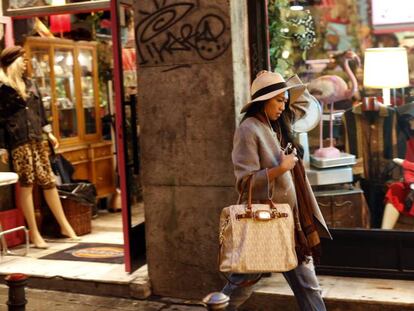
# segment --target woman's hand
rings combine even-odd
[[[56,137],[50,132],[49,134],[48,132],[48,138],[52,145],[54,149],[57,149],[59,147],[59,143]]]
[[[290,170],[294,168],[298,159],[295,153],[292,153],[287,155],[282,152],[281,155],[281,162],[280,166],[285,172]]]
[[[286,155],[282,150],[280,160],[280,165],[271,168],[267,170],[268,177],[270,181],[271,181],[285,173],[290,170],[294,168],[298,159],[296,155],[296,149],[294,148],[292,153],[287,155]]]

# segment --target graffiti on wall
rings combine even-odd
[[[154,6],[153,12],[139,10],[139,14],[138,23],[136,27],[136,36],[137,40],[139,61],[140,65],[170,65],[175,62],[174,68],[187,67],[191,65],[181,63],[189,59],[193,61],[211,61],[215,60],[224,54],[230,45],[230,32],[228,23],[226,18],[219,12],[206,9],[201,9],[195,4],[191,2],[182,2],[170,4],[165,0],[159,1],[153,0]]]

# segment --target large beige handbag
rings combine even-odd
[[[220,218],[220,233],[219,268],[221,272],[242,273],[252,273],[283,272],[291,270],[298,266],[298,262],[295,250],[294,226],[293,213],[289,204],[275,204],[271,202],[268,204],[252,204],[252,187],[249,179],[247,182],[248,192],[247,204],[240,204],[242,195],[240,195],[238,204],[229,206],[223,209]]]

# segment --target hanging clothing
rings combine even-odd
[[[23,186],[28,187],[36,183],[45,189],[50,189],[55,187],[55,179],[50,166],[48,150],[43,144],[44,134],[52,132],[51,126],[47,120],[40,93],[36,85],[29,79],[24,79],[28,98],[24,99],[16,90],[5,84],[0,82],[0,149],[7,149],[11,155],[14,170],[19,176],[19,183]]]
[[[3,83],[0,83],[0,149],[5,149],[12,150],[19,146],[27,143],[31,141],[43,141],[43,133],[48,133],[52,131],[51,126],[47,120],[40,93],[35,84],[30,79],[25,79],[26,89],[29,96],[26,100],[19,95],[15,89]]]
[[[385,182],[390,176],[392,164],[391,160],[397,156],[397,151],[396,112],[394,108],[381,105],[378,111],[362,111],[362,105],[358,105],[344,113],[343,120],[345,128],[346,148],[347,152],[356,156],[357,162],[362,164],[354,170],[354,174],[359,175],[363,178],[380,182]]]
[[[353,168],[355,175],[359,175],[361,188],[364,192],[365,197],[370,210],[372,228],[380,228],[385,205],[384,200],[387,189],[386,184],[387,180],[394,179],[392,175],[396,173],[392,159],[397,156],[397,135],[396,126],[397,122],[395,109],[388,106],[380,105],[379,110],[375,111],[362,111],[362,103],[345,112],[343,118],[345,129],[346,151],[356,156],[358,165]]]

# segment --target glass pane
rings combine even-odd
[[[55,62],[54,69],[55,81],[56,103],[59,113],[60,138],[65,138],[77,136],[77,129],[76,100],[74,78],[73,51],[69,50],[60,49],[55,51]]]
[[[2,51],[5,47],[5,37],[6,25],[1,23],[0,24],[0,48]]]
[[[86,134],[93,134],[97,132],[96,123],[96,116],[94,87],[93,64],[93,55],[91,50],[80,50],[78,58],[81,74],[81,81],[82,101],[84,113],[85,131]]]
[[[123,80],[124,90],[124,117],[125,127],[126,157],[129,201],[131,206],[131,227],[135,226],[144,221],[143,213],[142,190],[140,185],[139,166],[139,154],[138,141],[139,129],[137,121],[137,74],[136,51],[134,17],[134,12],[131,8],[121,7],[120,12],[123,22],[120,29],[121,33],[122,63]]]
[[[50,68],[49,53],[49,49],[45,48],[33,47],[31,50],[31,60],[30,58],[31,66],[32,78],[36,83],[39,89],[42,99],[48,121],[52,124],[53,122],[51,106],[51,93]]]
[[[71,0],[61,0],[47,1],[25,0],[9,0],[8,3],[8,9],[12,9],[31,8],[44,6],[55,5],[61,5],[73,3],[78,3],[79,5],[85,3],[99,1],[101,0],[84,0],[80,2],[81,1]]]
[[[409,15],[389,11],[398,7],[391,1],[370,1],[383,5],[385,15],[367,5],[343,7],[334,0],[328,11],[321,6],[315,6],[292,15],[288,1],[269,0],[270,56],[273,70],[282,73],[286,78],[296,73],[320,103],[319,108],[323,110],[321,124],[307,133],[300,133],[305,150],[311,155],[306,170],[324,218],[332,229],[361,229],[414,230],[414,190],[409,187],[413,181],[408,181],[402,159],[414,161],[414,122],[409,126],[408,118],[414,118],[414,80],[414,33],[411,28],[404,31],[394,23],[396,16],[401,23]],[[399,48],[410,70],[399,70],[395,79],[409,79],[411,85],[391,90],[391,105],[385,105],[383,93],[380,88],[369,87],[365,80],[372,73],[363,56],[367,48],[377,48],[392,49]],[[318,103],[308,98],[303,104],[317,113]],[[306,113],[300,122],[311,122],[313,113]],[[355,29],[367,29],[366,34],[362,36]],[[340,155],[331,153],[333,146],[340,151]],[[339,87],[344,90],[344,96],[338,96]],[[387,71],[387,81],[394,80]],[[346,22],[336,23],[343,17]],[[365,60],[365,66],[361,66],[361,60]],[[405,6],[406,13],[412,13]],[[359,18],[349,18],[358,14]],[[377,60],[378,67],[383,65]],[[302,28],[297,26],[307,24]]]
[[[136,55],[136,51],[134,25],[134,11],[128,8],[124,8],[120,11],[125,15],[125,26],[121,28],[122,59],[123,76],[124,90],[125,100],[128,100],[129,96],[137,94],[137,72]]]

